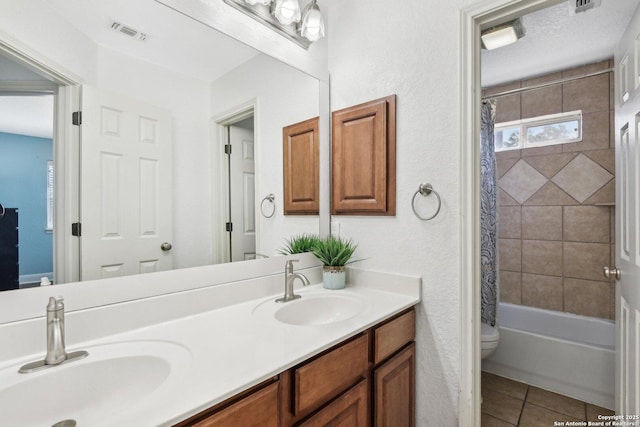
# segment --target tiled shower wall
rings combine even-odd
[[[497,99],[496,123],[582,109],[583,117],[583,141],[575,143],[497,153],[499,196],[498,238],[500,301],[603,318],[614,318],[615,286],[603,276],[602,267],[614,265],[614,219],[615,185],[613,87],[613,73],[607,73],[508,96]],[[580,75],[585,75],[612,67],[611,61],[604,61],[487,89],[485,95]]]

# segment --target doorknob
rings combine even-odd
[[[606,265],[603,269],[604,276],[609,279],[614,278],[617,280],[620,280],[621,274],[621,270],[616,267],[615,266],[612,270],[608,267]]]
[[[164,251],[170,251],[172,248],[172,244],[167,242],[165,242],[161,244],[161,249]]]

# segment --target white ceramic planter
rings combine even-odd
[[[323,266],[323,287],[327,289],[341,289],[345,288],[346,280],[346,272],[344,266],[339,266],[335,267],[331,266]]]

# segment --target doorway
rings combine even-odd
[[[227,125],[228,142],[226,152],[228,168],[228,181],[227,202],[229,209],[227,222],[225,226],[228,235],[230,262],[250,260],[256,258],[256,214],[255,191],[255,153],[254,116],[252,115]]]
[[[468,250],[465,255],[462,281],[463,285],[462,294],[463,301],[461,314],[463,319],[467,318],[473,326],[470,333],[463,333],[464,346],[472,350],[463,354],[463,373],[461,381],[462,392],[460,425],[480,425],[480,354],[479,349],[480,323],[480,229],[480,213],[478,207],[480,189],[479,178],[479,163],[480,155],[478,146],[480,123],[480,109],[482,94],[480,88],[480,30],[548,7],[561,4],[567,8],[567,2],[536,0],[523,0],[521,1],[505,1],[492,5],[479,5],[463,10],[462,50],[461,61],[462,83],[461,117],[462,121],[462,161],[461,166],[464,173],[463,188],[464,202],[468,216],[465,220],[463,244]],[[611,316],[611,304],[606,311]],[[560,256],[565,256],[561,249]],[[611,303],[610,294],[607,300]]]

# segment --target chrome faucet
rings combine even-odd
[[[46,319],[47,339],[47,352],[45,358],[45,364],[50,365],[57,365],[67,359],[67,354],[65,349],[64,322],[64,303],[62,297],[55,298],[51,297],[46,309],[47,313]]]
[[[283,297],[275,300],[275,302],[280,303],[286,302],[301,298],[301,296],[294,294],[293,285],[296,278],[300,280],[304,286],[308,286],[310,282],[307,277],[300,273],[294,273],[293,262],[298,262],[297,258],[287,261],[285,265],[285,293]]]
[[[19,369],[19,373],[28,373],[55,366],[68,362],[81,359],[89,355],[87,351],[77,351],[70,353],[66,353],[65,342],[64,304],[63,297],[50,297],[46,310],[47,351],[45,358],[41,360],[24,365]]]

